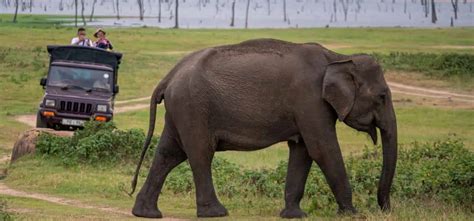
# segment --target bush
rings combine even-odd
[[[0,220],[7,221],[13,220],[13,218],[9,212],[8,213],[7,208],[8,210],[7,201],[2,199],[0,201]]]
[[[447,202],[468,207],[474,206],[474,154],[464,147],[463,143],[457,140],[448,140],[432,143],[423,144],[415,143],[409,148],[402,148],[399,152],[399,160],[391,196],[399,197],[403,199],[422,198],[433,198]],[[242,197],[255,196],[274,198],[279,198],[283,197],[287,165],[284,161],[280,162],[276,169],[268,169],[252,170],[244,169],[222,158],[216,158],[213,163],[212,172],[215,185],[219,195],[231,198],[237,195]],[[366,208],[377,208],[376,198],[377,190],[382,164],[381,147],[365,148],[361,155],[351,156],[346,161],[347,170],[354,194],[354,204]],[[311,204],[311,210],[333,208],[337,206],[332,193],[320,169],[315,164],[311,170],[308,179],[304,196],[314,199]],[[166,183],[166,188],[172,192],[190,194],[193,190],[192,174],[188,164],[182,164],[171,173]]]
[[[139,158],[145,137],[143,131],[137,129],[125,130],[118,130],[112,122],[103,123],[92,121],[86,123],[84,129],[76,131],[72,137],[60,137],[44,133],[39,136],[36,147],[36,151],[40,156],[57,158],[63,163],[69,166],[82,163],[85,164],[108,164],[135,163]],[[148,151],[147,159],[150,159],[153,151]],[[152,147],[158,142],[154,139],[151,146]]]
[[[402,147],[399,151],[399,155],[396,174],[392,191],[392,195],[403,199],[424,198],[432,198],[454,204],[472,208],[474,204],[474,153],[464,147],[463,143],[458,140],[446,140],[432,143],[414,143],[407,147]],[[145,136],[141,130],[133,130],[123,131],[116,128],[113,123],[104,123],[91,122],[86,124],[84,129],[76,131],[72,138],[57,137],[45,134],[40,135],[37,145],[37,152],[42,157],[57,158],[66,165],[84,164],[97,165],[122,163],[135,165],[140,153]],[[243,168],[222,158],[216,157],[213,162],[212,168],[213,180],[218,194],[229,198],[238,197],[250,197],[283,198],[284,189],[287,167],[287,161],[281,161],[275,169],[267,169],[251,170]],[[382,154],[380,146],[371,148],[366,147],[361,154],[350,156],[345,161],[348,174],[353,191],[354,203],[363,208],[377,208],[376,195],[382,164]],[[337,206],[332,193],[319,167],[313,165],[309,175],[304,195],[312,199],[311,210],[333,208]],[[173,170],[166,181],[165,188],[176,194],[191,194],[194,190],[192,173],[188,163],[183,163]],[[153,151],[148,151],[147,160],[152,159]]]
[[[372,54],[385,68],[392,69],[397,69],[401,70],[422,72],[432,76],[448,78],[453,77],[472,78],[474,74],[474,55],[467,54],[451,53],[434,54],[432,53],[416,53],[396,52],[392,52],[388,54],[384,54],[376,53]]]

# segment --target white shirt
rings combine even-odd
[[[76,37],[72,39],[71,44],[71,45],[86,46],[93,47],[93,43],[90,39],[86,38],[84,40],[80,41],[79,38],[80,37]]]

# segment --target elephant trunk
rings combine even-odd
[[[397,126],[395,113],[393,107],[391,100],[390,102],[387,102],[387,108],[385,109],[384,118],[380,120],[379,128],[381,132],[382,139],[383,153],[383,165],[380,179],[378,189],[378,203],[383,211],[390,211],[390,191],[396,167],[397,157]]]

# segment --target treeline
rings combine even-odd
[[[342,0],[61,0],[57,1],[25,0],[0,0],[0,5],[6,8],[11,8],[14,14],[13,18],[13,22],[17,22],[17,15],[20,10],[23,12],[32,12],[33,8],[42,9],[45,13],[50,8],[54,8],[60,11],[66,10],[74,12],[75,18],[74,22],[76,26],[80,23],[85,26],[87,22],[93,21],[94,15],[98,8],[105,7],[111,7],[113,13],[117,20],[120,20],[124,11],[127,10],[127,14],[130,14],[128,9],[136,11],[136,16],[143,21],[147,11],[157,11],[152,15],[148,12],[148,16],[157,17],[157,22],[160,24],[165,17],[174,20],[174,28],[179,28],[179,17],[180,8],[184,5],[194,8],[198,14],[203,8],[210,7],[215,8],[215,15],[222,13],[227,13],[232,16],[230,17],[229,26],[233,27],[235,23],[236,8],[245,9],[245,26],[247,29],[250,15],[258,10],[264,10],[268,16],[276,16],[280,17],[282,22],[291,24],[291,18],[288,12],[289,8],[293,9],[297,15],[311,11],[315,8],[323,9],[324,13],[328,16],[330,23],[339,21],[353,19],[357,20],[358,14],[362,13],[366,13],[369,5],[372,6],[376,5],[376,9],[371,7],[369,10],[375,10],[385,13],[394,12],[396,5],[403,4],[402,10],[404,15],[411,19],[413,13],[422,13],[425,18],[430,19],[433,24],[438,21],[438,6],[441,2],[437,0]],[[472,3],[465,0],[450,0],[452,8],[451,25],[457,20],[460,7],[469,7],[470,12],[472,12]],[[355,17],[348,18],[351,12]],[[86,11],[90,13],[85,14]]]

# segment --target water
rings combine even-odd
[[[435,0],[438,20],[435,24],[431,22],[431,4],[427,18],[420,0],[302,0],[287,0],[287,20],[284,22],[283,9],[283,0],[250,0],[248,28],[291,28],[314,27],[397,27],[450,27],[452,17],[454,26],[474,26],[474,0],[459,1],[458,19],[454,21],[454,13],[450,0]],[[174,26],[174,0],[162,3],[162,22],[158,24],[158,0],[144,0],[145,18],[142,22],[138,19],[139,9],[136,0],[119,0],[120,21],[116,19],[116,0],[98,0],[95,6],[95,16],[109,16],[109,18],[95,18],[87,25],[100,26],[113,26],[132,27],[147,26],[168,28]],[[180,0],[179,23],[181,28],[230,28],[231,16],[231,7],[233,0],[184,0]],[[34,0],[30,13],[29,0],[22,0],[26,3],[20,5],[19,14],[38,14],[75,15],[74,0]],[[235,17],[235,28],[245,28],[245,15],[247,0],[236,0]],[[0,0],[0,13],[14,13],[14,0]],[[93,0],[85,0],[85,15],[88,22]],[[346,19],[342,2],[347,2],[347,15]],[[79,15],[81,11],[81,0],[78,0],[79,4]],[[200,6],[198,2],[209,2]],[[336,13],[334,9],[334,2],[336,2]],[[270,1],[270,9],[267,7]]]

